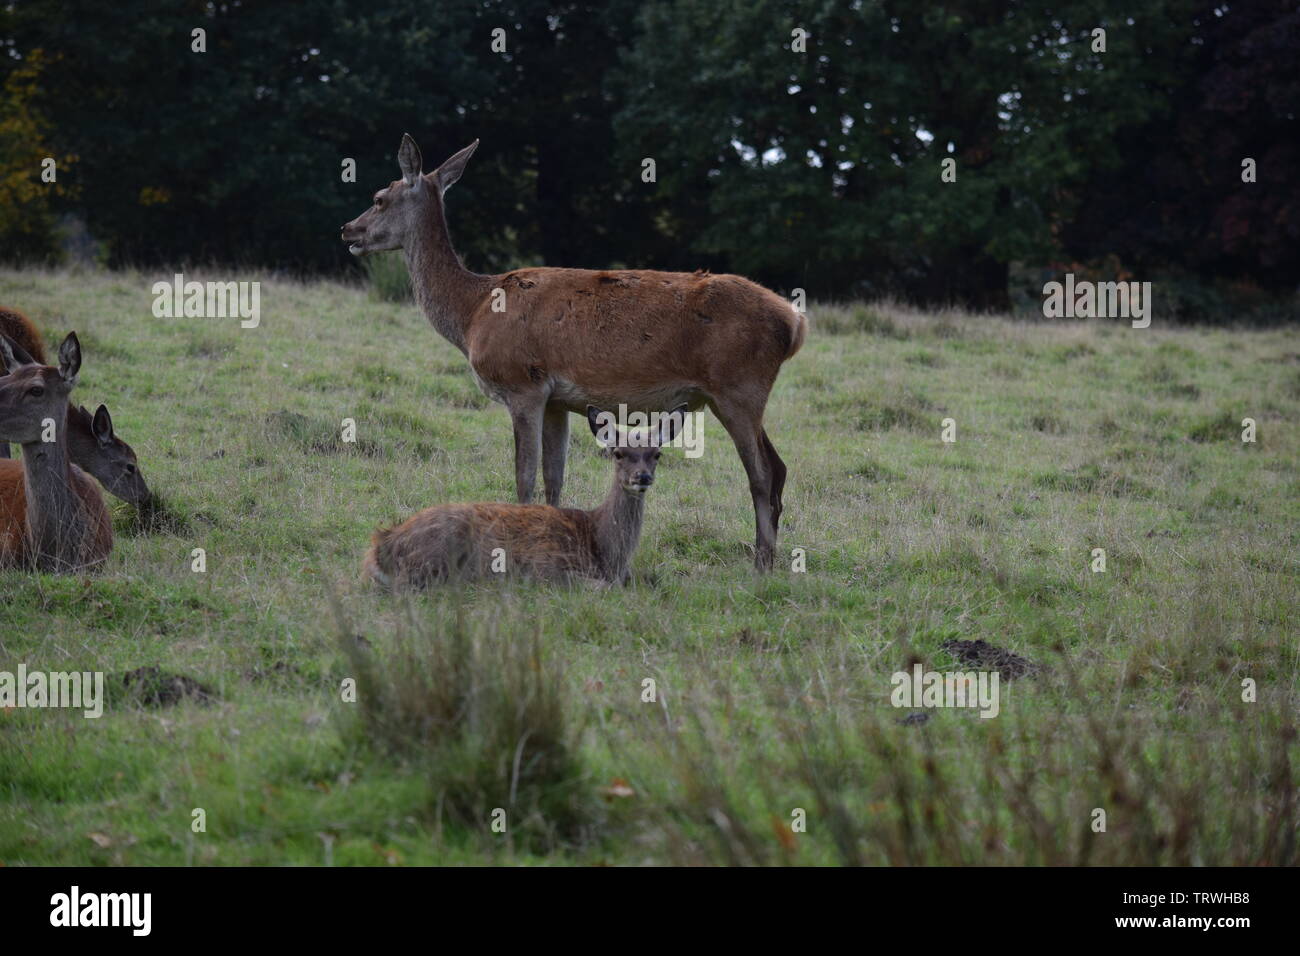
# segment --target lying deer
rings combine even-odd
[[[0,305],[0,335],[6,336],[43,364],[45,360],[44,345],[40,334],[34,323],[23,312]]]
[[[395,528],[377,531],[363,564],[364,574],[385,587],[411,590],[451,579],[474,580],[492,577],[495,572],[541,580],[561,581],[582,579],[621,584],[630,579],[630,563],[641,533],[645,494],[652,485],[661,447],[674,439],[688,410],[684,404],[669,414],[659,416],[658,428],[629,430],[621,435],[608,422],[609,414],[588,406],[588,424],[602,446],[611,449],[614,462],[614,481],[603,503],[591,512],[545,505],[486,503],[436,506],[423,510]]]
[[[69,460],[68,400],[81,364],[80,345],[74,332],[69,334],[60,346],[58,368],[37,364],[22,347],[0,335],[0,366],[9,373],[0,378],[0,441],[16,441],[24,447],[22,461],[0,460],[0,565],[26,565],[42,571],[72,572],[103,564],[112,549],[112,528],[99,486]]]
[[[95,477],[110,494],[138,508],[147,506],[154,499],[138,465],[136,454],[130,445],[116,436],[111,416],[106,406],[101,403],[93,415],[83,406],[69,407],[68,418],[69,449],[72,462]]]
[[[120,499],[138,507],[144,507],[151,499],[151,493],[139,468],[136,454],[129,444],[116,436],[108,409],[102,403],[92,416],[84,407],[68,408],[69,451],[72,462],[98,479],[105,489]],[[46,364],[45,350],[40,334],[31,321],[19,311],[0,306],[0,335],[7,336],[16,343],[38,364]],[[0,440],[0,459],[9,458],[8,442]]]
[[[731,436],[746,471],[755,513],[755,562],[760,569],[771,568],[787,470],[763,427],[766,401],[782,364],[799,350],[806,335],[807,319],[774,293],[739,276],[629,270],[597,271],[557,268],[525,268],[498,275],[478,275],[466,269],[451,245],[442,196],[460,178],[477,142],[455,154],[434,171],[423,175],[421,151],[409,135],[404,136],[397,155],[402,178],[375,193],[371,207],[341,229],[354,256],[402,248],[419,305],[434,328],[467,356],[477,382],[488,396],[507,405],[514,427],[516,495],[523,504],[532,500],[540,451],[547,503],[560,504],[568,441],[568,415],[592,404],[646,412],[685,403],[693,411],[708,405]]]

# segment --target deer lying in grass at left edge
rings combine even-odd
[[[364,574],[382,586],[400,590],[421,588],[449,580],[481,580],[498,576],[520,576],[538,580],[567,581],[585,579],[607,583],[626,583],[630,578],[630,564],[641,534],[645,494],[652,485],[661,447],[671,442],[682,426],[688,408],[684,403],[671,413],[659,415],[658,428],[628,430],[620,435],[610,422],[612,416],[588,405],[587,422],[599,442],[611,451],[615,466],[612,486],[602,505],[588,511],[544,505],[485,503],[434,506],[423,510],[398,526],[376,532],[363,564]]]
[[[0,335],[0,366],[8,373],[0,377],[0,440],[21,443],[23,460],[0,459],[0,566],[19,566],[47,572],[73,573],[102,565],[110,554],[113,542],[111,522],[98,485],[69,459],[68,422],[68,397],[75,384],[81,364],[80,347],[75,333],[69,333],[60,347],[58,368],[37,363],[22,347]]]
[[[69,445],[68,450],[72,462],[98,479],[105,489],[118,498],[141,509],[152,503],[152,495],[139,467],[136,454],[130,445],[116,435],[109,410],[102,403],[92,415],[84,406],[69,406],[67,424]],[[38,365],[46,365],[47,361],[42,337],[30,319],[16,309],[0,306],[0,336],[6,336],[15,343]],[[0,459],[10,458],[10,450],[8,441],[0,440]]]

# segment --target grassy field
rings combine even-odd
[[[0,571],[0,669],[105,671],[111,702],[98,721],[62,710],[0,710],[0,864],[53,864],[892,863],[1297,864],[1297,794],[1300,346],[1293,331],[1174,330],[1101,323],[1029,322],[867,305],[813,307],[809,340],[777,380],[767,428],[791,470],[776,573],[752,572],[752,510],[732,443],[710,417],[702,459],[667,453],[647,505],[645,532],[628,589],[482,585],[402,601],[364,588],[357,569],[372,530],[435,502],[513,499],[512,440],[505,411],[476,390],[464,359],[408,305],[374,302],[360,286],[263,279],[259,329],[228,319],[154,319],[149,275],[0,271],[0,301],[37,319],[52,344],[75,328],[85,354],[77,401],[106,404],[168,509],[155,527],[115,503],[116,548],[103,574],[61,578]],[[962,670],[940,643],[980,638],[1038,663],[1040,672],[1005,683],[998,717],[946,709],[909,724],[891,703],[891,674],[918,661],[935,670]],[[575,421],[566,503],[590,507],[606,492],[611,468]],[[144,666],[201,681],[214,699],[168,703],[126,688],[121,675]],[[339,441],[342,419],[357,421],[356,444]],[[806,574],[790,571],[792,548],[806,549]],[[1245,417],[1257,421],[1257,443],[1240,440]],[[206,572],[191,570],[193,548],[206,550]],[[956,442],[940,440],[944,418],[955,420]],[[1093,548],[1105,549],[1106,571],[1093,573]]]

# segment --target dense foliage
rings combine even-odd
[[[734,269],[784,289],[806,287],[813,296],[888,293],[981,306],[1005,305],[1013,266],[1039,273],[1071,266],[1144,279],[1170,275],[1259,293],[1288,292],[1300,270],[1300,165],[1296,161],[1300,5],[1294,0],[1215,3],[1198,0],[907,3],[872,0],[804,4],[781,0],[612,0],[605,2],[406,0],[269,2],[15,1],[0,12],[4,104],[0,113],[0,216],[7,259],[49,256],[56,212],[83,219],[111,264],[166,265],[211,261],[323,271],[351,268],[337,232],[395,172],[395,150],[403,130],[418,137],[430,166],[477,137],[483,144],[451,200],[454,237],[473,268],[528,264]],[[59,192],[38,190],[42,154],[60,159]],[[1256,160],[1258,182],[1242,182],[1244,158]],[[356,182],[342,181],[346,158],[356,159]],[[945,159],[955,160],[955,182],[940,179]],[[193,52],[195,28],[205,30],[205,52]],[[655,182],[643,181],[644,160],[654,159]],[[499,27],[506,51],[492,48]]]

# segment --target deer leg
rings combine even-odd
[[[547,505],[558,507],[560,503],[569,441],[569,411],[557,405],[547,405],[544,412],[542,424],[542,467]]]
[[[520,400],[510,406],[515,442],[515,462],[517,499],[521,503],[530,503],[533,497],[539,460],[541,456],[543,404]]]
[[[776,539],[776,527],[773,517],[772,503],[773,489],[773,470],[761,438],[763,432],[759,418],[743,409],[715,399],[711,403],[712,409],[732,438],[748,477],[755,515],[756,534],[755,543],[755,566],[762,571],[771,570]]]
[[[0,459],[9,459],[11,456],[10,451],[10,447],[8,442],[0,442]]]
[[[779,522],[783,510],[782,495],[787,475],[787,469],[783,461],[778,454],[764,428],[761,432],[761,438],[772,474],[772,486],[770,500],[774,532],[779,526]]]

